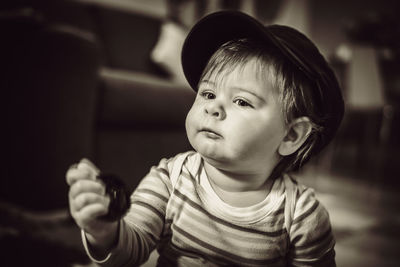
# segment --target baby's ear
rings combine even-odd
[[[279,154],[282,156],[286,156],[292,154],[297,151],[306,140],[312,130],[312,123],[308,117],[301,117],[296,119],[289,125],[287,133],[285,137],[282,141],[278,149]]]

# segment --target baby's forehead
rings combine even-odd
[[[257,82],[263,84],[267,88],[271,88],[276,89],[277,81],[277,72],[274,65],[257,58],[253,57],[242,61],[235,61],[219,62],[210,67],[206,73],[201,77],[200,83],[208,83],[216,85],[221,85],[225,84],[228,78],[232,82],[232,78],[236,83],[244,83]]]

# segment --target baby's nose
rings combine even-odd
[[[205,113],[214,117],[218,119],[223,119],[226,117],[226,113],[224,108],[222,104],[217,101],[213,101],[213,102],[208,104],[205,108]]]

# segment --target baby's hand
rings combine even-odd
[[[70,211],[72,216],[80,228],[84,230],[90,243],[94,245],[102,243],[107,243],[111,244],[116,237],[118,226],[118,222],[108,222],[101,219],[100,216],[108,214],[110,199],[108,195],[106,195],[106,187],[97,177],[99,171],[88,159],[83,159],[76,165],[71,166],[66,175],[67,182],[70,186],[69,195],[69,201]]]

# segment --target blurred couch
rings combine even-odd
[[[194,98],[194,92],[185,86],[173,83],[167,72],[151,61],[150,54],[157,41],[164,18],[87,1],[62,1],[24,0],[2,5],[0,12],[1,47],[2,69],[1,88],[2,92],[1,105],[3,120],[2,142],[3,156],[1,172],[0,201],[12,203],[31,210],[44,210],[63,209],[67,207],[67,187],[64,176],[69,166],[83,157],[91,159],[103,171],[117,174],[124,179],[131,191],[152,166],[162,158],[191,149],[184,130],[184,120]]]

